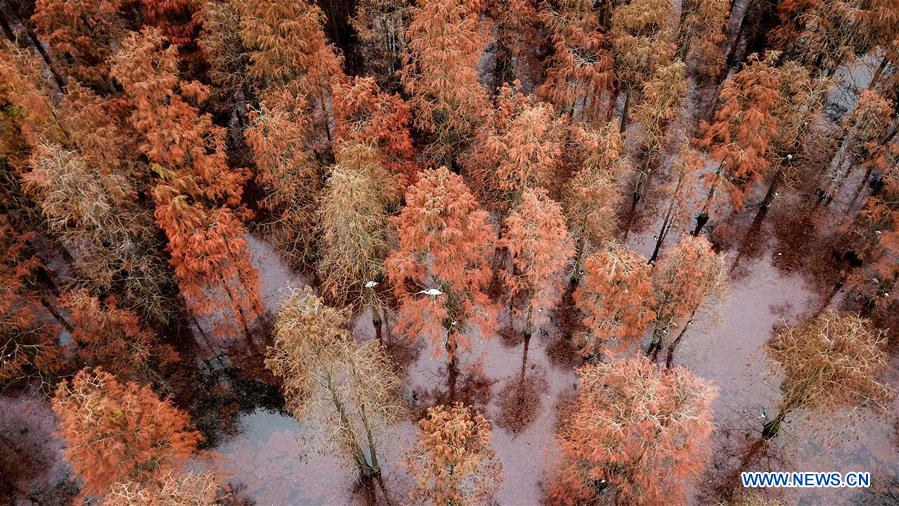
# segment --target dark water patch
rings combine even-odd
[[[258,409],[286,415],[284,399],[275,385],[248,376],[245,369],[234,367],[226,367],[217,369],[203,368],[195,373],[191,383],[194,389],[193,401],[190,407],[190,412],[197,429],[203,435],[204,439],[201,444],[201,449],[208,449],[217,446],[240,431],[237,421],[241,415],[251,413]]]
[[[74,497],[79,492],[77,484],[68,479],[72,472],[65,461],[62,452],[65,443],[56,435],[56,419],[47,400],[36,391],[32,390],[20,394],[15,397],[0,396],[0,504],[71,504]]]

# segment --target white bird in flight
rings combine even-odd
[[[443,292],[435,288],[428,288],[430,289],[418,291],[417,293],[419,294],[423,294],[436,297],[443,294]]]

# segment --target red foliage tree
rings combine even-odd
[[[312,218],[323,177],[321,167],[316,161],[310,146],[312,135],[312,126],[306,113],[308,103],[302,95],[280,88],[278,93],[271,93],[260,105],[260,109],[250,114],[251,126],[245,132],[246,139],[254,154],[257,168],[256,179],[266,194],[260,201],[260,205],[272,215],[272,223],[265,223],[264,227],[273,239],[276,247],[284,257],[293,264],[300,265],[309,261],[314,255],[313,247],[316,235],[316,221]]]
[[[678,18],[672,4],[666,0],[636,0],[615,6],[610,23],[610,35],[619,87],[625,94],[620,125],[623,134],[626,128],[630,101],[640,99],[644,84],[651,79],[659,67],[670,64],[676,51],[676,28],[674,20]]]
[[[653,307],[653,291],[650,268],[642,257],[617,244],[609,244],[606,248],[587,258],[584,264],[585,276],[583,282],[574,293],[574,300],[577,306],[586,316],[583,321],[587,331],[577,334],[576,339],[581,348],[581,354],[597,360],[602,358],[609,343],[614,340],[616,345],[611,351],[615,351],[630,344],[643,335],[654,316]]]
[[[358,143],[367,144],[377,147],[383,166],[398,176],[405,187],[414,182],[418,167],[414,160],[415,152],[409,131],[410,109],[407,103],[398,95],[381,92],[374,80],[357,76],[351,81],[338,84],[335,88],[334,105],[334,127],[335,147],[337,152],[347,145]]]
[[[134,163],[141,141],[140,136],[135,134],[129,123],[130,108],[127,100],[118,97],[110,99],[99,95],[87,88],[71,82],[67,88],[67,92],[59,104],[59,116],[63,121],[68,136],[61,141],[67,146],[78,151],[83,159],[92,167],[104,175],[114,174],[135,179],[129,186],[139,187],[141,164]]]
[[[150,388],[130,382],[122,384],[107,372],[98,369],[94,371],[82,370],[69,383],[60,384],[53,400],[53,410],[59,418],[59,432],[67,444],[64,454],[68,462],[83,481],[82,496],[103,495],[114,483],[129,481],[146,484],[156,483],[166,471],[180,471],[195,450],[201,436],[191,429],[189,416],[168,402],[160,400]]]
[[[420,420],[418,424],[420,431],[417,441],[400,463],[416,476],[416,488],[410,492],[410,499],[416,502],[439,504],[468,505],[489,503],[502,482],[502,465],[491,448],[491,422],[470,407],[458,403],[448,409],[441,405],[429,409],[426,417]]]
[[[492,125],[482,127],[478,134],[478,144],[473,153],[465,162],[466,171],[477,186],[476,190],[483,199],[496,205],[505,213],[520,200],[523,191],[528,188],[551,188],[555,182],[562,151],[564,131],[563,120],[559,119],[548,105],[506,84],[497,98],[497,107]]]
[[[716,254],[707,239],[701,237],[685,236],[677,245],[664,253],[652,273],[655,292],[655,308],[656,319],[653,331],[653,337],[648,352],[654,359],[662,347],[667,348],[667,367],[671,366],[674,352],[684,335],[696,312],[709,298],[720,294],[726,287],[725,253]],[[675,339],[670,339],[669,332],[677,326],[683,329]]]
[[[864,29],[861,33],[868,36],[869,44],[873,46],[880,46],[882,53],[882,58],[870,81],[869,88],[886,90],[895,89],[899,83],[899,72],[884,72],[891,68],[896,69],[899,64],[899,14],[891,0],[875,0],[868,3],[870,9],[861,13],[861,21]]]
[[[479,3],[471,0],[424,0],[412,9],[412,20],[406,34],[408,45],[401,77],[407,92],[411,95],[410,104],[415,114],[414,123],[417,128],[433,134],[433,143],[428,147],[433,157],[441,163],[450,164],[464,145],[469,141],[489,110],[486,91],[479,81],[476,66],[487,41],[486,35],[479,25]]]
[[[813,68],[816,73],[831,75],[841,65],[848,62],[878,46],[888,44],[895,34],[899,21],[895,4],[890,0],[858,1],[854,0],[786,0],[777,5],[778,24],[767,36],[772,47],[784,52],[786,56]]]
[[[155,189],[156,219],[168,238],[167,247],[182,296],[190,310],[203,315],[222,314],[226,308],[230,309],[248,340],[252,342],[249,327],[263,311],[259,291],[260,285],[257,272],[253,266],[245,237],[245,227],[227,207],[209,208],[198,202],[193,202],[189,195],[196,192],[189,179],[177,179],[172,185],[160,184]],[[218,321],[217,334],[228,335],[235,329],[228,319]]]
[[[307,98],[315,124],[328,143],[333,139],[329,128],[333,118],[331,107],[333,96],[333,86],[345,78],[342,69],[342,59],[326,39],[322,26],[325,21],[323,11],[314,3],[307,0],[278,0],[263,2],[239,0],[235,3],[240,16],[240,33],[244,44],[250,51],[249,75],[258,80],[262,89],[282,93],[276,89],[286,85],[294,93],[301,93]],[[322,151],[327,151],[331,148],[325,145]]]
[[[687,90],[686,65],[677,59],[669,64],[656,67],[652,77],[642,85],[641,101],[634,109],[635,115],[643,131],[638,144],[639,155],[642,160],[633,185],[633,198],[635,202],[641,199],[652,173],[656,169],[665,153],[665,148],[671,136],[670,126],[680,116],[683,99]]]
[[[50,48],[60,56],[57,60],[65,64],[76,78],[87,84],[100,85],[112,91],[109,81],[109,60],[115,48],[126,31],[125,20],[120,16],[123,0],[38,0],[35,5],[35,15],[31,18],[40,34],[45,36]]]
[[[859,158],[868,159],[881,148],[883,137],[890,125],[894,110],[890,103],[875,91],[865,90],[861,93],[855,108],[843,120],[839,147],[825,173],[819,198],[830,201],[839,190]]]
[[[418,182],[408,188],[405,199],[407,204],[395,219],[398,228],[399,246],[386,260],[388,276],[401,303],[400,319],[397,325],[410,339],[422,335],[432,341],[438,354],[443,348],[452,360],[460,347],[470,349],[471,323],[477,323],[483,335],[488,335],[496,323],[489,297],[482,291],[490,280],[491,273],[487,260],[495,236],[485,211],[481,210],[460,176],[442,168],[420,172]]]
[[[822,112],[827,101],[834,82],[832,78],[822,77],[813,78],[809,69],[794,61],[788,61],[777,68],[780,78],[780,96],[773,113],[778,123],[777,135],[772,138],[772,152],[773,175],[769,177],[770,182],[753,227],[763,218],[774,199],[781,183],[785,180],[798,178],[810,172],[818,172],[822,166],[826,164],[826,157],[833,154],[832,139],[822,133],[819,127],[823,118]],[[802,170],[814,167],[814,171]]]
[[[549,309],[561,298],[565,269],[573,253],[573,247],[560,206],[549,198],[544,190],[528,190],[524,191],[520,202],[505,220],[506,232],[501,242],[512,258],[513,271],[504,273],[504,282],[508,289],[513,303],[518,296],[524,300],[525,327],[524,335],[527,340],[533,331],[534,309]]]
[[[725,50],[727,46],[727,31],[730,15],[730,3],[725,0],[687,0],[681,4],[680,23],[678,30],[678,56],[686,62],[694,61],[699,75],[708,78],[717,77],[721,72],[725,64]]]
[[[146,13],[148,23],[158,28],[163,35],[174,44],[189,46],[195,43],[202,27],[202,10],[198,1],[194,0],[142,0]]]
[[[1,214],[0,219],[0,284],[3,288],[0,292],[0,390],[4,389],[8,384],[35,374],[44,380],[41,384],[51,384],[55,373],[59,372],[65,364],[64,356],[56,341],[57,327],[42,322],[44,313],[41,296],[32,287],[33,279],[41,265],[37,257],[28,252],[29,235],[18,233],[11,225],[7,215]]]
[[[565,186],[562,203],[568,224],[568,229],[575,240],[576,248],[572,282],[576,283],[580,279],[583,262],[589,252],[601,247],[615,236],[618,226],[616,207],[620,199],[620,191],[616,181],[629,165],[624,150],[623,140],[615,125],[610,122],[597,130],[575,127],[571,129],[565,151],[565,167],[574,173]]]
[[[240,22],[241,36],[250,51],[251,64],[249,71],[252,76],[261,81],[264,87],[270,88],[298,81],[299,88],[320,99],[330,95],[331,80],[343,76],[341,68],[342,61],[326,39],[322,27],[325,20],[323,12],[317,5],[306,0],[295,1],[277,0],[266,2],[252,2],[248,0],[237,0],[236,4],[241,17]]]
[[[202,4],[203,29],[198,42],[204,61],[208,66],[205,73],[213,87],[208,102],[208,107],[217,113],[233,114],[241,123],[245,120],[247,100],[253,90],[253,81],[249,75],[250,55],[240,36],[240,15],[233,1],[208,1]]]
[[[777,120],[772,113],[780,98],[779,74],[767,61],[759,59],[757,55],[752,55],[740,71],[724,84],[720,97],[720,105],[711,124],[702,121],[701,127],[702,135],[695,142],[697,146],[707,150],[711,159],[719,164],[719,169],[710,185],[722,185],[731,197],[731,203],[736,211],[742,210],[754,184],[768,176],[771,168],[772,137],[777,133]],[[703,209],[707,214],[708,202]],[[694,235],[699,234],[700,225]]]
[[[158,372],[178,361],[178,355],[171,346],[160,343],[156,335],[143,327],[135,313],[119,307],[114,299],[102,302],[83,289],[65,293],[61,300],[61,305],[67,312],[73,327],[71,335],[77,346],[79,359],[88,367],[101,366],[122,381],[132,380],[142,384],[148,384],[159,380]]]
[[[223,200],[232,206],[240,202],[242,187],[248,176],[248,170],[229,170],[226,158],[224,129],[213,124],[210,114],[203,114],[189,101],[202,101],[208,94],[208,89],[197,81],[184,81],[179,78],[177,52],[174,46],[165,47],[166,41],[157,30],[150,28],[125,38],[122,49],[114,58],[112,74],[123,86],[134,107],[130,120],[135,129],[142,133],[145,141],[140,147],[152,163],[167,171],[176,171],[183,175],[191,175],[197,181],[198,199],[201,195],[212,200]]]
[[[894,144],[887,152],[888,170],[884,171],[882,177],[884,188],[867,199],[863,208],[847,228],[853,248],[863,262],[862,266],[849,274],[847,282],[852,298],[868,311],[879,318],[890,318],[898,313],[896,309],[899,304],[899,264],[895,260],[899,255],[899,148]]]
[[[54,100],[44,80],[42,63],[38,57],[25,50],[3,45],[0,48],[0,90],[9,106],[4,107],[2,123],[4,130],[14,126],[16,135],[4,136],[0,141],[5,155],[10,156],[10,161],[19,168],[27,164],[28,149],[36,146],[41,142],[59,142],[69,135],[56,109]]]
[[[550,30],[550,38],[554,51],[547,73],[546,80],[538,92],[553,103],[560,112],[568,113],[571,117],[583,121],[594,121],[604,117],[603,112],[614,108],[612,89],[615,78],[612,55],[607,37],[601,32],[602,24],[600,13],[595,10],[592,2],[581,0],[565,0],[552,4],[544,2],[540,15],[543,22]]]
[[[560,504],[597,504],[605,502],[640,505],[686,503],[687,480],[699,476],[709,452],[709,438],[713,428],[711,404],[718,390],[709,382],[680,367],[664,373],[643,357],[587,365],[579,370],[580,389],[574,413],[557,435],[563,453],[549,492],[553,502]]]
[[[209,114],[201,114],[186,98],[201,100],[208,94],[206,88],[198,82],[184,82],[179,79],[176,52],[174,46],[164,47],[164,39],[154,28],[126,38],[123,50],[116,56],[113,72],[135,104],[130,121],[146,140],[142,147],[160,177],[174,181],[158,185],[154,192],[156,222],[166,233],[171,260],[182,296],[190,309],[199,314],[211,314],[229,305],[248,339],[250,324],[261,311],[257,273],[250,263],[251,256],[244,238],[245,227],[228,207],[217,207],[217,200],[233,206],[240,203],[242,186],[248,175],[246,170],[231,170],[226,162],[224,129],[212,124]],[[228,331],[229,325],[219,325],[220,332]],[[223,303],[223,295],[215,290],[224,290],[228,300]]]

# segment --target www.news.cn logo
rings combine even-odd
[[[837,472],[741,472],[742,487],[751,488],[820,488],[824,487],[833,488],[864,488],[870,486],[870,472],[849,472],[844,474]]]

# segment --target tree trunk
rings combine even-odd
[[[893,123],[891,130],[887,132],[884,136],[882,140],[882,144],[886,144],[890,143],[895,136],[896,136],[899,131],[899,116]]]
[[[59,310],[52,305],[47,298],[42,295],[41,294],[40,299],[41,303],[62,326],[66,331],[72,332],[74,328],[72,324],[66,320],[64,316],[59,312]]]
[[[529,301],[526,316],[525,328],[524,333],[524,338],[526,342],[529,340],[532,335],[533,329],[533,305],[531,301]]]
[[[587,239],[584,235],[587,227],[587,217],[585,216],[581,223],[581,232],[579,235],[576,245],[576,250],[574,258],[574,268],[571,272],[571,284],[577,286],[580,282],[582,273],[581,268],[584,264],[584,256],[587,252]]]
[[[627,217],[624,230],[623,240],[626,241],[636,215],[637,204],[642,198],[644,191],[644,187],[648,182],[650,168],[648,164],[644,164],[641,169],[637,173],[637,177],[632,194],[632,200]]]
[[[370,466],[372,473],[369,478],[381,475],[377,454],[371,427],[366,412],[364,402],[360,407],[362,421],[366,431],[367,440],[371,457],[371,464]]]
[[[844,138],[840,145],[838,150],[825,174],[830,180],[826,182],[823,195],[818,198],[825,201],[828,205],[833,199],[835,193],[839,191],[843,181],[851,170],[852,164],[847,153],[849,146],[853,141],[854,135],[849,135],[848,138]],[[844,174],[842,169],[848,160],[848,166]]]
[[[628,86],[625,90],[625,97],[621,116],[620,121],[619,129],[619,133],[624,137],[626,131],[627,125],[627,120],[629,111],[631,90]]]
[[[868,90],[874,90],[883,72],[886,68],[889,62],[888,56],[884,55],[878,67],[875,71],[870,82],[869,81]]]
[[[505,261],[505,247],[497,246],[494,251],[494,256],[493,256],[491,269],[492,271],[492,275],[490,287],[491,291],[497,291],[499,288],[499,271],[500,265]],[[497,244],[503,239],[503,227],[500,225],[497,236]]]
[[[654,250],[647,264],[653,264],[657,258],[671,226],[678,196],[682,187],[685,175],[685,170],[681,170],[678,175],[678,179],[671,197],[667,211],[655,245]]]
[[[324,131],[328,142],[328,149],[331,155],[332,160],[336,159],[336,154],[334,148],[330,123],[331,121],[332,115],[328,108],[323,94],[323,90],[320,89],[317,97],[322,111],[322,115]]]
[[[708,214],[704,213],[700,213],[696,218],[696,226],[692,232],[692,236],[696,237],[700,234],[702,230],[709,220]]]
[[[15,43],[16,39],[14,31],[13,31],[5,14],[1,9],[0,11],[0,28],[5,36],[10,42]]]
[[[750,0],[747,5],[735,39],[728,52],[727,61],[728,67],[735,68],[745,57],[751,40],[757,35],[759,27],[764,16],[765,7],[768,3],[768,0]]]
[[[762,435],[765,440],[768,440],[776,436],[779,432],[782,424],[789,411],[788,407],[782,407],[776,417],[764,424]]]
[[[654,341],[652,341],[649,346],[647,350],[646,355],[653,363],[657,362],[658,358],[658,354],[661,349],[661,343]]]
[[[764,215],[769,209],[775,195],[780,182],[783,176],[783,168],[778,168],[773,177],[770,184],[756,217],[757,219],[760,215]]]
[[[449,398],[448,402],[451,403],[455,401],[456,397],[456,390],[459,372],[458,365],[458,359],[454,353],[449,356],[448,363],[448,376]]]
[[[653,362],[656,362],[658,358],[658,354],[664,346],[664,338],[670,326],[670,321],[664,322],[664,328],[658,318],[653,325],[653,331],[651,341],[646,353],[648,357],[650,357]],[[667,307],[667,302],[663,301],[658,301],[657,310],[657,314],[663,314],[663,312]]]
[[[41,56],[54,80],[58,87],[60,92],[64,92],[66,88],[66,84],[64,78],[56,70],[49,55],[46,51],[36,34],[28,24],[26,20],[22,19],[18,12],[13,8],[13,15],[17,21],[21,24],[26,34],[30,40],[33,46]]]
[[[851,201],[847,209],[847,214],[851,212],[855,204],[865,187],[869,180],[874,168],[873,164],[868,164],[868,167],[862,180],[857,188]]]
[[[587,118],[585,111],[587,110],[588,99],[588,95],[585,93],[583,93],[580,102],[580,112],[579,117],[581,121],[585,121]]]
[[[677,347],[681,341],[693,321],[696,311],[694,310],[687,321],[676,339],[672,343],[668,345],[667,350],[666,365],[666,369],[670,369],[672,367],[674,354]]]
[[[824,312],[828,307],[834,298],[839,292],[842,288],[845,282],[846,276],[846,272],[841,272],[841,275],[837,282],[836,282],[827,296],[825,296],[818,310],[814,315],[817,316]]]
[[[578,310],[574,301],[573,295],[579,284],[579,279],[572,277],[566,287],[556,313],[556,317],[558,322],[558,327],[562,334],[563,339],[572,340],[572,329],[577,327],[579,318]]]
[[[737,50],[742,40],[745,31],[746,17],[752,7],[753,1],[755,0],[749,0],[745,10],[743,16],[738,25],[738,28],[733,40],[729,45],[726,51],[725,57],[726,65],[730,68],[734,66],[737,61]],[[732,7],[736,5],[736,1],[732,1]]]
[[[608,94],[608,102],[606,114],[606,121],[611,122],[613,118],[616,106],[617,106],[617,93],[613,91]]]
[[[494,52],[495,58],[494,58],[493,81],[491,88],[491,95],[494,97],[498,95],[500,90],[503,85],[510,77],[514,75],[512,67],[512,53],[510,49],[499,42],[499,38],[495,39]]]
[[[383,344],[382,333],[382,319],[381,314],[377,307],[373,304],[371,304],[370,307],[372,314],[372,322],[376,337],[379,343]]]
[[[729,270],[729,273],[733,273],[743,259],[752,246],[758,244],[753,241],[757,238],[766,214],[764,206],[757,213],[752,222],[751,225],[744,236],[737,254],[733,261]]]
[[[704,226],[705,226],[709,219],[708,212],[715,194],[716,188],[722,171],[726,163],[724,160],[719,165],[716,171],[716,177],[707,194],[707,197],[701,210],[696,219],[697,224],[692,234],[694,237],[698,236]]]
[[[331,395],[331,400],[339,416],[340,424],[343,429],[339,431],[347,438],[346,445],[349,449],[360,473],[360,477],[365,481],[375,476],[374,470],[365,458],[364,452],[360,446],[353,431],[351,422],[349,420],[346,410],[337,394],[337,390],[333,383],[333,379],[328,373],[326,386]]]
[[[522,363],[520,373],[520,382],[523,383],[524,381],[528,356],[529,346],[530,337],[528,336],[524,339],[523,348]]]
[[[204,330],[200,324],[196,317],[190,309],[185,309],[188,317],[194,325],[197,330],[202,338],[205,344],[206,350],[212,352],[212,348],[210,339],[208,335]]]
[[[528,356],[530,337],[525,337],[523,345],[523,349],[522,362],[520,372],[518,390],[518,403],[519,407],[523,407],[525,402],[525,386],[526,368]]]
[[[708,101],[698,107],[693,128],[695,133],[697,132],[703,120],[711,120],[714,116],[717,106],[720,94],[730,72],[721,72],[722,79],[715,87],[711,97],[709,97]]]
[[[668,208],[659,233],[657,239],[653,252],[647,263],[652,264],[656,261],[663,243],[669,230],[675,202],[674,198],[673,196]]]
[[[677,38],[678,49],[675,56],[686,63],[692,37],[687,33],[683,31],[684,24],[691,11],[682,4],[679,19],[679,32]]]
[[[246,338],[249,343],[255,348],[255,343],[249,328],[247,319],[241,306],[235,298],[226,281],[223,276],[219,276],[223,284],[222,284],[232,304],[232,308],[236,311],[238,317]]]

